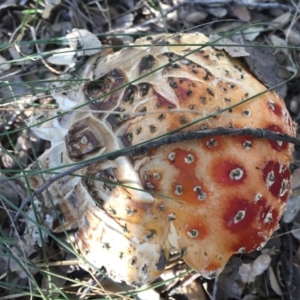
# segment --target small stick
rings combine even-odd
[[[193,131],[174,133],[158,139],[148,141],[142,144],[121,149],[113,153],[108,153],[90,160],[86,162],[80,163],[56,175],[51,176],[48,181],[32,192],[32,197],[36,196],[44,191],[56,181],[81,169],[89,166],[95,163],[101,162],[105,160],[114,160],[119,157],[124,156],[145,154],[152,148],[157,148],[164,145],[171,144],[187,140],[191,140],[215,136],[242,136],[249,135],[254,137],[291,143],[300,146],[300,139],[290,136],[290,135],[278,133],[263,129],[243,128],[239,129],[219,127],[212,129],[207,129],[199,131]],[[15,220],[17,219],[21,211],[30,201],[30,196],[24,199],[23,199],[19,209],[15,216]]]

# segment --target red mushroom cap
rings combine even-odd
[[[182,257],[190,266],[208,278],[219,273],[233,253],[250,251],[261,248],[276,229],[290,193],[290,173],[289,169],[293,148],[291,144],[246,136],[215,136],[197,140],[179,142],[153,149],[148,154],[131,157],[121,157],[115,160],[95,164],[78,172],[85,177],[67,178],[52,185],[51,189],[56,195],[55,202],[60,209],[68,226],[78,222],[77,244],[83,256],[97,266],[105,266],[109,276],[133,285],[142,285],[155,279],[163,270],[171,247],[181,251]],[[80,94],[68,94],[64,97],[77,104],[86,101],[87,106],[62,117],[58,122],[68,131],[63,142],[57,148],[60,155],[50,154],[57,164],[85,160],[98,155],[141,143],[175,130],[196,130],[219,127],[242,128],[246,127],[266,129],[295,136],[295,127],[281,98],[273,91],[265,92],[266,87],[251,74],[240,59],[230,58],[225,52],[206,45],[208,39],[200,33],[191,34],[169,35],[141,38],[135,44],[143,47],[129,47],[113,54],[92,57],[83,73],[94,80],[85,84]],[[41,159],[45,166],[49,151]],[[45,192],[45,205],[51,207]],[[58,101],[62,101],[62,94],[56,94]],[[69,191],[63,194],[64,187]],[[59,226],[52,230],[60,231]]]

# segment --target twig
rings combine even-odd
[[[89,166],[95,163],[101,162],[105,160],[114,160],[119,157],[123,156],[145,154],[152,148],[157,148],[164,145],[171,144],[187,140],[191,140],[213,136],[221,136],[225,135],[234,136],[238,136],[249,135],[258,138],[263,138],[271,140],[275,140],[292,143],[300,146],[300,139],[284,134],[276,133],[272,131],[261,129],[246,128],[238,129],[219,127],[212,129],[208,129],[199,131],[181,132],[169,135],[159,139],[151,140],[142,144],[121,149],[113,153],[108,153],[82,163],[76,165],[60,173],[49,178],[49,180],[32,192],[32,197],[36,196],[44,191],[56,181],[81,169]],[[17,219],[21,211],[30,201],[30,196],[23,200],[19,209],[15,216],[15,220]]]

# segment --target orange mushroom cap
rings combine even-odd
[[[250,136],[216,136],[208,138],[180,142],[153,149],[148,154],[131,157],[120,157],[115,160],[97,163],[78,172],[85,177],[58,181],[49,188],[56,194],[55,203],[60,209],[66,224],[70,227],[77,221],[78,227],[76,243],[82,255],[97,267],[105,266],[110,277],[137,286],[153,281],[162,272],[171,248],[177,249],[188,264],[204,276],[211,277],[221,272],[228,260],[234,253],[247,252],[261,248],[276,229],[290,193],[290,177],[289,164],[292,157],[293,145],[283,142],[260,139]],[[39,158],[45,167],[50,155],[53,165],[83,160],[144,142],[176,130],[186,131],[220,127],[241,128],[247,127],[266,129],[295,136],[295,126],[290,117],[283,101],[274,91],[266,91],[266,87],[252,75],[240,59],[230,58],[224,51],[215,49],[207,45],[208,39],[200,34],[160,35],[138,39],[135,44],[142,47],[125,47],[117,53],[92,57],[81,74],[92,80],[81,87],[79,91],[54,95],[60,105],[81,104],[85,101],[88,105],[61,117],[58,121],[60,127],[67,132],[63,141]],[[44,192],[45,205],[49,210],[50,202]],[[52,230],[61,231],[60,225]],[[65,187],[67,194],[62,193]]]

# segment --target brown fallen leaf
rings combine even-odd
[[[242,21],[249,22],[251,19],[251,15],[249,10],[244,6],[236,5],[232,5],[231,8],[233,15],[237,17],[238,19]]]
[[[206,294],[201,284],[195,280],[186,285],[187,286],[183,286],[182,291],[185,296],[190,300],[206,300]]]
[[[251,55],[243,57],[244,59],[250,69],[260,81],[266,85],[269,88],[273,87],[279,84],[281,80],[278,75],[278,66],[275,60],[274,56],[267,48],[257,45],[253,44],[253,47],[248,47],[247,52]],[[247,41],[247,44],[251,43]]]

